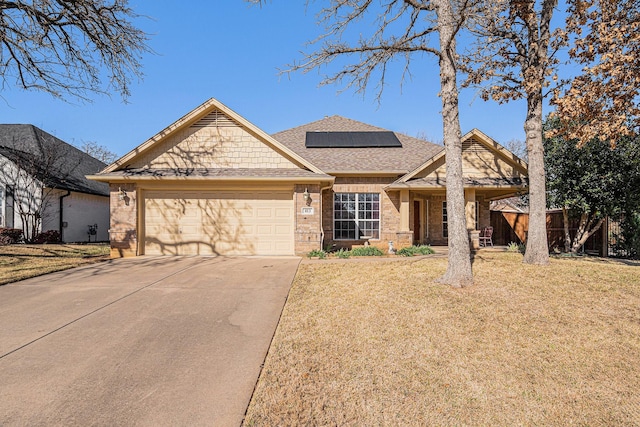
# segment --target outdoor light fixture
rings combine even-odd
[[[118,197],[121,202],[127,198],[127,194],[125,190],[120,187],[119,186],[118,193],[119,191]]]
[[[305,192],[303,194],[303,198],[308,207],[309,206],[311,202],[310,195],[307,188],[305,188]]]

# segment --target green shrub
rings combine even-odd
[[[378,248],[373,246],[367,246],[363,247],[353,248],[350,252],[352,256],[381,256],[385,254]]]
[[[335,252],[335,253],[338,258],[345,259],[349,258],[351,256],[351,252],[349,250],[342,248]]]
[[[320,249],[316,249],[311,251],[307,254],[308,258],[310,258],[317,257],[321,259],[325,259],[327,254],[326,252]]]
[[[409,257],[417,255],[427,255],[436,253],[429,245],[412,245],[414,246],[406,247],[401,249],[396,252],[397,255]]]
[[[510,252],[517,253],[515,252],[524,253],[525,247],[524,245],[520,243],[510,242],[507,247],[507,251]]]

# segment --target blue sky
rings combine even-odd
[[[119,155],[123,155],[209,98],[214,97],[268,133],[273,133],[333,115],[340,115],[413,136],[422,135],[435,142],[441,142],[442,136],[437,62],[430,56],[414,57],[411,80],[400,86],[399,77],[389,78],[380,104],[375,100],[376,91],[373,87],[363,96],[351,90],[340,93],[341,86],[319,86],[322,77],[319,73],[280,75],[279,70],[301,57],[306,42],[318,36],[322,29],[316,26],[314,12],[306,9],[304,2],[274,0],[262,7],[252,6],[241,0],[196,1],[182,2],[163,0],[152,1],[132,0],[131,5],[138,13],[150,17],[139,20],[139,25],[151,35],[149,45],[156,53],[143,57],[144,79],[131,85],[132,95],[125,104],[116,94],[112,98],[96,95],[93,103],[84,104],[74,100],[64,102],[42,93],[5,88],[0,94],[1,123],[31,123],[68,142],[78,145],[87,141],[95,141]],[[473,90],[465,90],[460,96],[460,115],[463,134],[475,127],[504,144],[513,139],[524,140],[523,123],[526,107],[523,101],[502,105],[477,99]]]

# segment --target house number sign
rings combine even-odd
[[[301,213],[304,215],[313,215],[314,213],[314,207],[302,207],[301,209]]]

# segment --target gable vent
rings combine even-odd
[[[477,152],[482,151],[483,148],[481,144],[476,141],[472,138],[468,139],[462,143],[462,149],[463,151],[472,152]]]
[[[215,110],[204,117],[191,126],[194,127],[200,128],[203,127],[231,127],[240,126],[240,124],[219,110]]]

